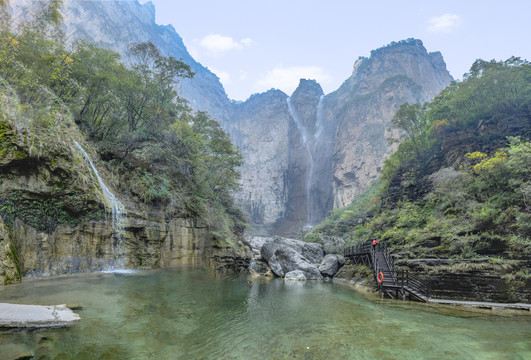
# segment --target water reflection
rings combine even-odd
[[[471,312],[375,299],[337,284],[315,281],[289,282],[279,279],[263,281],[239,277],[216,279],[207,271],[190,268],[176,268],[130,274],[90,274],[27,282],[1,289],[0,295],[5,302],[55,304],[68,302],[82,304],[81,323],[68,329],[0,333],[0,355],[6,346],[22,346],[38,358],[93,359],[334,359],[438,358],[497,359],[531,358],[531,318],[527,316],[491,316],[481,312]]]

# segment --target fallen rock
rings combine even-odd
[[[298,270],[302,271],[307,279],[322,279],[322,276],[316,264],[322,258],[323,254],[321,245],[313,243],[307,243],[298,240],[276,237],[271,241],[265,242],[261,249],[262,258],[266,260],[272,271],[278,276],[283,277],[288,273],[294,270]]]
[[[0,303],[0,327],[19,328],[45,328],[69,326],[81,320],[79,315],[75,313],[64,305],[47,306],[33,305],[20,305],[16,304]]]
[[[251,272],[253,272],[257,275],[269,277],[270,276],[274,276],[271,270],[266,261],[260,258],[255,258],[251,260],[250,268]]]
[[[323,259],[319,267],[319,270],[323,276],[333,277],[338,271],[345,263],[345,259],[342,255],[334,254],[327,254]]]
[[[299,270],[294,270],[285,274],[284,280],[288,280],[303,281],[307,280],[307,279],[303,271]]]

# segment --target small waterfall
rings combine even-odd
[[[78,142],[74,140],[75,145],[81,152],[85,160],[91,167],[93,172],[98,180],[104,199],[104,204],[107,210],[111,214],[112,232],[116,240],[112,242],[112,249],[114,254],[116,255],[116,251],[121,242],[121,233],[125,219],[123,219],[127,216],[125,207],[107,187],[104,182],[89,156],[84,150]]]
[[[308,141],[310,137],[308,133],[308,129],[304,127],[304,125],[298,115],[295,111],[291,103],[291,100],[288,96],[287,103],[289,112],[297,127],[302,137],[303,144],[306,150],[308,159],[309,169],[307,173],[306,186],[306,196],[307,218],[307,225],[312,225],[312,208],[311,187],[313,178],[314,168],[314,161],[311,147],[312,144]]]

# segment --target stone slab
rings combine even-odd
[[[81,320],[80,316],[75,313],[64,304],[51,306],[31,305],[22,305],[16,304],[0,303],[0,327],[19,328],[27,328],[58,327],[69,326]]]

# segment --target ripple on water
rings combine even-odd
[[[292,359],[377,359],[395,358],[420,359],[427,358],[506,359],[531,358],[531,318],[527,316],[494,316],[392,301],[375,301],[369,297],[333,283],[315,282],[288,282],[278,279],[265,283],[248,283],[244,277],[217,279],[205,270],[186,268],[136,272],[123,275],[103,273],[89,274],[27,282],[1,289],[2,298],[21,303],[55,304],[68,302],[82,304],[81,322],[71,328],[23,332],[0,333],[0,346],[18,344],[30,349],[36,357],[45,355],[50,358],[79,359]]]

